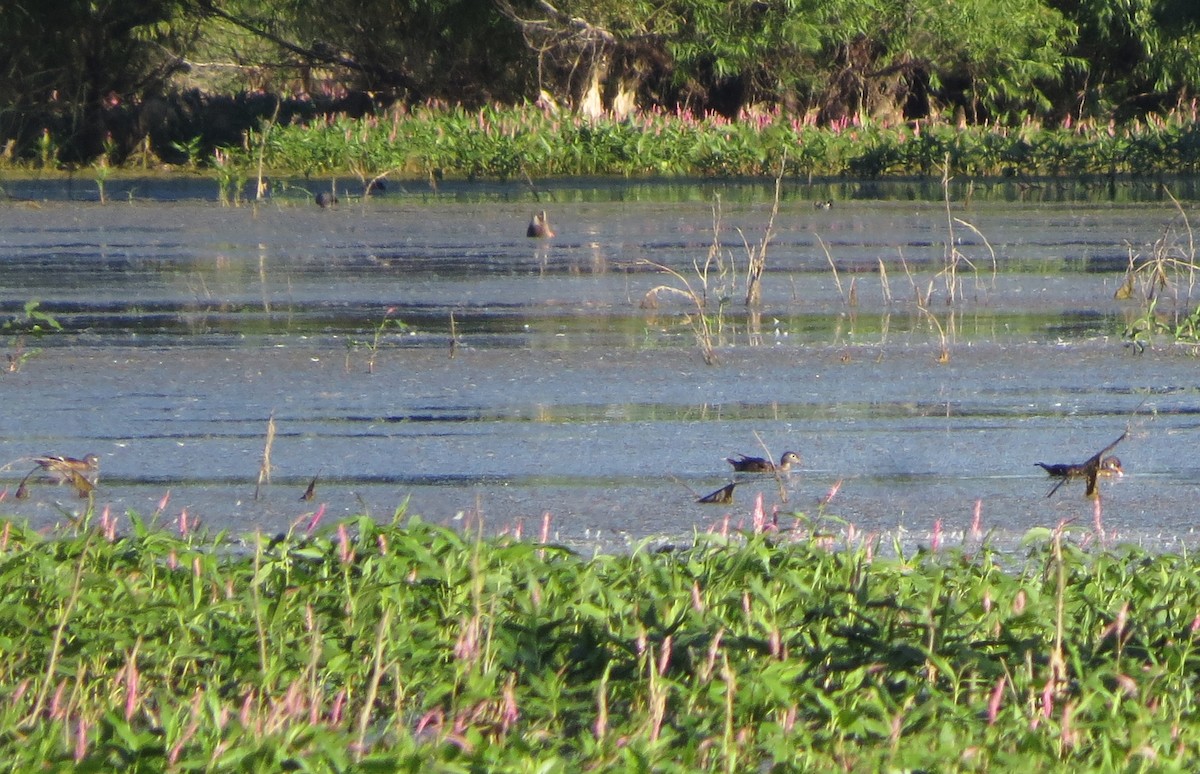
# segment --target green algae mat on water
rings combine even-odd
[[[389,525],[358,518],[330,529],[239,541],[104,517],[45,536],[7,522],[0,536],[0,757],[14,770],[504,771],[1111,770],[1183,770],[1200,752],[1197,703],[1200,566],[1192,557],[1091,547],[1090,531],[1032,534],[1026,556],[996,555],[978,535],[959,548],[906,555],[867,540],[783,531],[701,537],[692,547],[583,557],[558,546],[515,538],[468,535],[398,515]]]

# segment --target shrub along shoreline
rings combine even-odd
[[[358,518],[325,531],[237,541],[150,526],[133,515],[127,531],[105,516],[46,536],[7,521],[0,532],[0,756],[16,770],[141,766],[149,770],[238,769],[507,771],[650,770],[1050,770],[1183,769],[1200,755],[1200,561],[1138,550],[1084,550],[1075,532],[1045,532],[1026,557],[999,556],[985,544],[905,555],[856,539],[837,547],[804,530],[703,537],[686,549],[582,557],[558,545],[459,532],[398,514],[389,524]]]

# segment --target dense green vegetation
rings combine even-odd
[[[999,558],[971,531],[964,546],[906,556],[843,532],[839,548],[798,521],[795,530],[703,539],[692,548],[583,558],[561,547],[508,537],[476,538],[413,520],[381,525],[364,518],[309,536],[299,527],[274,539],[254,538],[248,546],[133,523],[122,530],[107,515],[48,537],[6,522],[0,535],[0,756],[15,769],[138,769],[542,771],[612,770],[885,770],[1157,770],[1186,768],[1200,753],[1196,678],[1200,673],[1200,567],[1192,557],[1079,548],[1084,532],[1034,534],[1028,558]]]
[[[784,0],[780,2],[536,0],[325,0],[319,3],[265,3],[260,0],[59,0],[39,3],[17,0],[0,27],[0,142],[8,159],[45,163],[121,163],[132,154],[152,155],[173,163],[186,159],[186,150],[239,145],[247,130],[273,120],[304,123],[326,115],[382,115],[394,106],[517,106],[535,103],[573,115],[716,114],[732,120],[766,113],[824,127],[854,123],[895,127],[907,121],[996,126],[1107,124],[1189,111],[1200,76],[1200,6],[1185,0],[1035,0],[881,3],[870,0]]]
[[[340,120],[308,126],[273,127],[265,136],[252,132],[247,145],[230,151],[227,162],[249,176],[263,157],[266,170],[286,170],[318,178],[353,173],[367,181],[382,173],[433,180],[445,176],[510,179],[598,175],[784,176],[789,177],[875,177],[888,175],[994,177],[1175,174],[1200,172],[1200,126],[1191,112],[1151,123],[1133,123],[1117,131],[1091,125],[1053,132],[1029,125],[1012,129],[950,126],[807,125],[780,113],[735,122],[717,117],[696,120],[686,115],[648,114],[625,120],[559,116],[534,109],[512,110],[485,108],[478,110],[421,110],[380,120]]]

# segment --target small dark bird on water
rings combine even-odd
[[[1124,475],[1121,460],[1115,456],[1105,456],[1127,436],[1126,432],[1083,463],[1073,464],[1049,464],[1038,462],[1034,464],[1041,467],[1052,477],[1061,478],[1045,496],[1050,497],[1065,483],[1071,479],[1086,478],[1086,487],[1085,496],[1090,498],[1098,496],[1097,481],[1099,475]]]
[[[727,458],[727,462],[733,467],[734,471],[741,472],[764,473],[787,472],[793,464],[798,465],[802,464],[801,456],[797,452],[790,451],[784,453],[778,466],[767,459],[739,454],[735,457]]]
[[[334,194],[330,192],[320,192],[315,197],[315,202],[320,208],[324,209],[337,204],[338,200]]]
[[[733,493],[736,483],[731,483],[705,496],[698,498],[697,502],[704,504],[730,504],[733,500]]]
[[[316,485],[318,480],[318,476],[314,476],[311,480],[303,494],[299,497],[300,501],[310,501],[314,499]]]
[[[527,228],[527,237],[532,238],[549,238],[555,235],[548,221],[547,213],[544,210],[539,213],[534,214]]]

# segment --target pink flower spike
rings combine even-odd
[[[306,529],[306,533],[311,533],[316,527],[325,513],[326,506],[323,502],[318,508],[309,521]]]
[[[167,490],[162,497],[159,502],[157,508],[157,512],[159,513],[163,512],[166,508],[171,496],[170,490]]]
[[[932,551],[936,553],[940,547],[942,539],[942,522],[940,518],[935,520],[932,538]]]
[[[1002,702],[1004,690],[1007,684],[1007,676],[1002,676],[997,682],[993,689],[989,700],[987,712],[987,722],[989,726],[994,725]]]
[[[81,717],[77,723],[74,753],[74,762],[77,764],[81,763],[87,756],[88,740],[88,722],[86,718]]]
[[[128,722],[132,720],[137,705],[140,676],[136,663],[137,653],[136,647],[127,660],[125,684],[126,691],[125,714],[125,720]]]
[[[353,559],[353,552],[350,546],[350,542],[346,528],[344,523],[338,525],[339,553],[340,561],[344,564],[350,563]]]
[[[838,493],[843,482],[843,479],[838,479],[831,487],[826,495],[821,501],[820,505],[828,505]]]
[[[765,517],[763,499],[763,495],[760,491],[757,496],[752,516],[753,531],[757,534],[764,531],[765,523]]]

